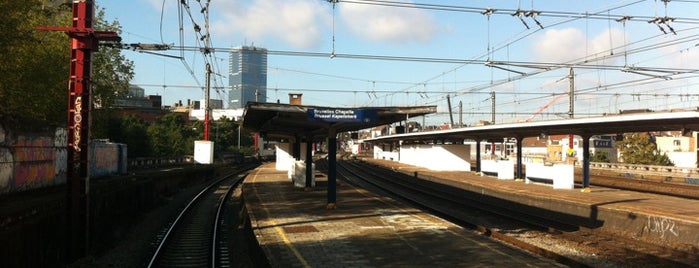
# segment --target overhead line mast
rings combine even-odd
[[[70,64],[67,137],[68,142],[67,155],[68,166],[67,171],[68,229],[67,250],[68,257],[71,261],[86,255],[89,249],[89,238],[88,234],[89,226],[89,164],[90,114],[92,106],[91,83],[92,53],[98,49],[99,41],[120,42],[121,39],[116,32],[108,31],[95,31],[93,27],[95,7],[93,0],[74,0],[72,6],[72,27],[46,26],[37,27],[38,30],[59,31],[65,32],[71,39],[71,59]]]

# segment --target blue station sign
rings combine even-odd
[[[307,110],[308,121],[317,122],[327,122],[331,123],[338,122],[363,123],[368,123],[372,122],[376,120],[377,112],[376,110],[366,109],[315,109],[311,108]]]

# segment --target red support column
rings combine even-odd
[[[64,31],[71,37],[71,54],[69,84],[68,115],[67,126],[68,133],[67,206],[68,231],[67,236],[67,248],[68,260],[71,261],[87,254],[89,249],[89,163],[90,116],[91,106],[91,66],[92,52],[97,50],[99,40],[114,41],[121,41],[120,37],[115,32],[93,31],[94,9],[94,4],[92,0],[74,0],[72,6],[72,27],[56,27],[50,26],[38,27],[39,30]]]
[[[89,203],[88,195],[89,187],[88,157],[90,128],[91,90],[90,86],[92,50],[95,46],[96,41],[93,36],[82,34],[69,34],[72,38],[69,87],[68,132],[68,159],[67,180],[69,191],[68,197],[69,203],[68,215],[69,231],[69,258],[72,260],[87,254],[89,237],[88,233],[89,227],[88,223]],[[91,2],[73,2],[73,29],[78,30],[91,28],[94,8]]]

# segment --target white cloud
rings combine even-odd
[[[592,58],[604,56],[610,54],[610,48],[615,48],[614,54],[622,55],[624,40],[623,31],[615,28],[603,32],[587,40],[585,34],[580,30],[576,28],[565,28],[561,29],[552,29],[546,30],[544,34],[534,41],[533,45],[534,61],[562,63],[585,58]]]
[[[660,62],[653,62],[652,65],[657,66],[670,66],[678,68],[695,69],[699,68],[699,46],[697,45],[690,47],[683,46],[677,45],[665,47],[659,49],[660,54],[665,56],[659,58]]]
[[[396,43],[411,41],[428,42],[436,32],[435,22],[432,17],[425,12],[417,9],[388,7],[366,5],[354,4],[343,4],[338,6],[342,20],[354,35],[373,41],[386,41]]]
[[[330,19],[322,4],[317,1],[307,0],[290,0],[286,1],[268,0],[254,0],[252,1],[227,1],[212,3],[212,12],[216,9],[216,17],[212,16],[211,28],[212,34],[220,40],[224,37],[229,37],[240,34],[250,41],[261,41],[270,38],[277,38],[298,48],[309,48],[319,45],[323,29],[328,27]]]
[[[162,8],[164,4],[166,6],[164,7],[174,6],[174,1],[155,0],[145,0],[149,5],[153,7],[153,9],[160,11]],[[167,3],[169,2],[173,2],[173,4]]]

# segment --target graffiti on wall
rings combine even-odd
[[[68,157],[68,153],[67,146],[68,142],[67,137],[68,133],[66,128],[57,128],[54,134],[54,147],[56,151],[55,156],[54,162],[55,168],[55,183],[61,184],[65,183],[67,179]]]
[[[37,133],[16,133],[0,124],[0,194],[22,191],[56,185],[65,184],[67,180],[68,160],[68,133],[67,129],[59,127],[47,132]],[[126,146],[123,144],[100,142],[91,143],[89,155],[90,171],[91,177],[95,177],[126,172]]]
[[[65,178],[67,163],[66,128],[55,128],[53,132],[41,133],[15,133],[10,129],[0,126],[0,193],[14,192],[65,183]]]
[[[32,136],[18,136],[15,143],[11,148],[14,158],[14,170],[13,183],[12,187],[16,189],[29,188],[34,188],[53,184],[53,180],[55,176],[55,165],[56,153],[53,146],[53,137],[33,137]]]
[[[13,174],[13,166],[14,160],[11,152],[8,148],[0,147],[0,190],[9,188],[10,183],[11,185]]]
[[[112,174],[118,172],[118,166],[114,164],[119,162],[119,148],[113,144],[109,143],[101,143],[97,142],[95,143],[91,143],[90,168],[91,176],[99,176]]]
[[[666,236],[673,235],[678,238],[679,234],[679,229],[677,225],[674,220],[662,217],[650,216],[648,219],[646,228],[651,234],[655,234],[660,236],[660,238],[664,238]]]

